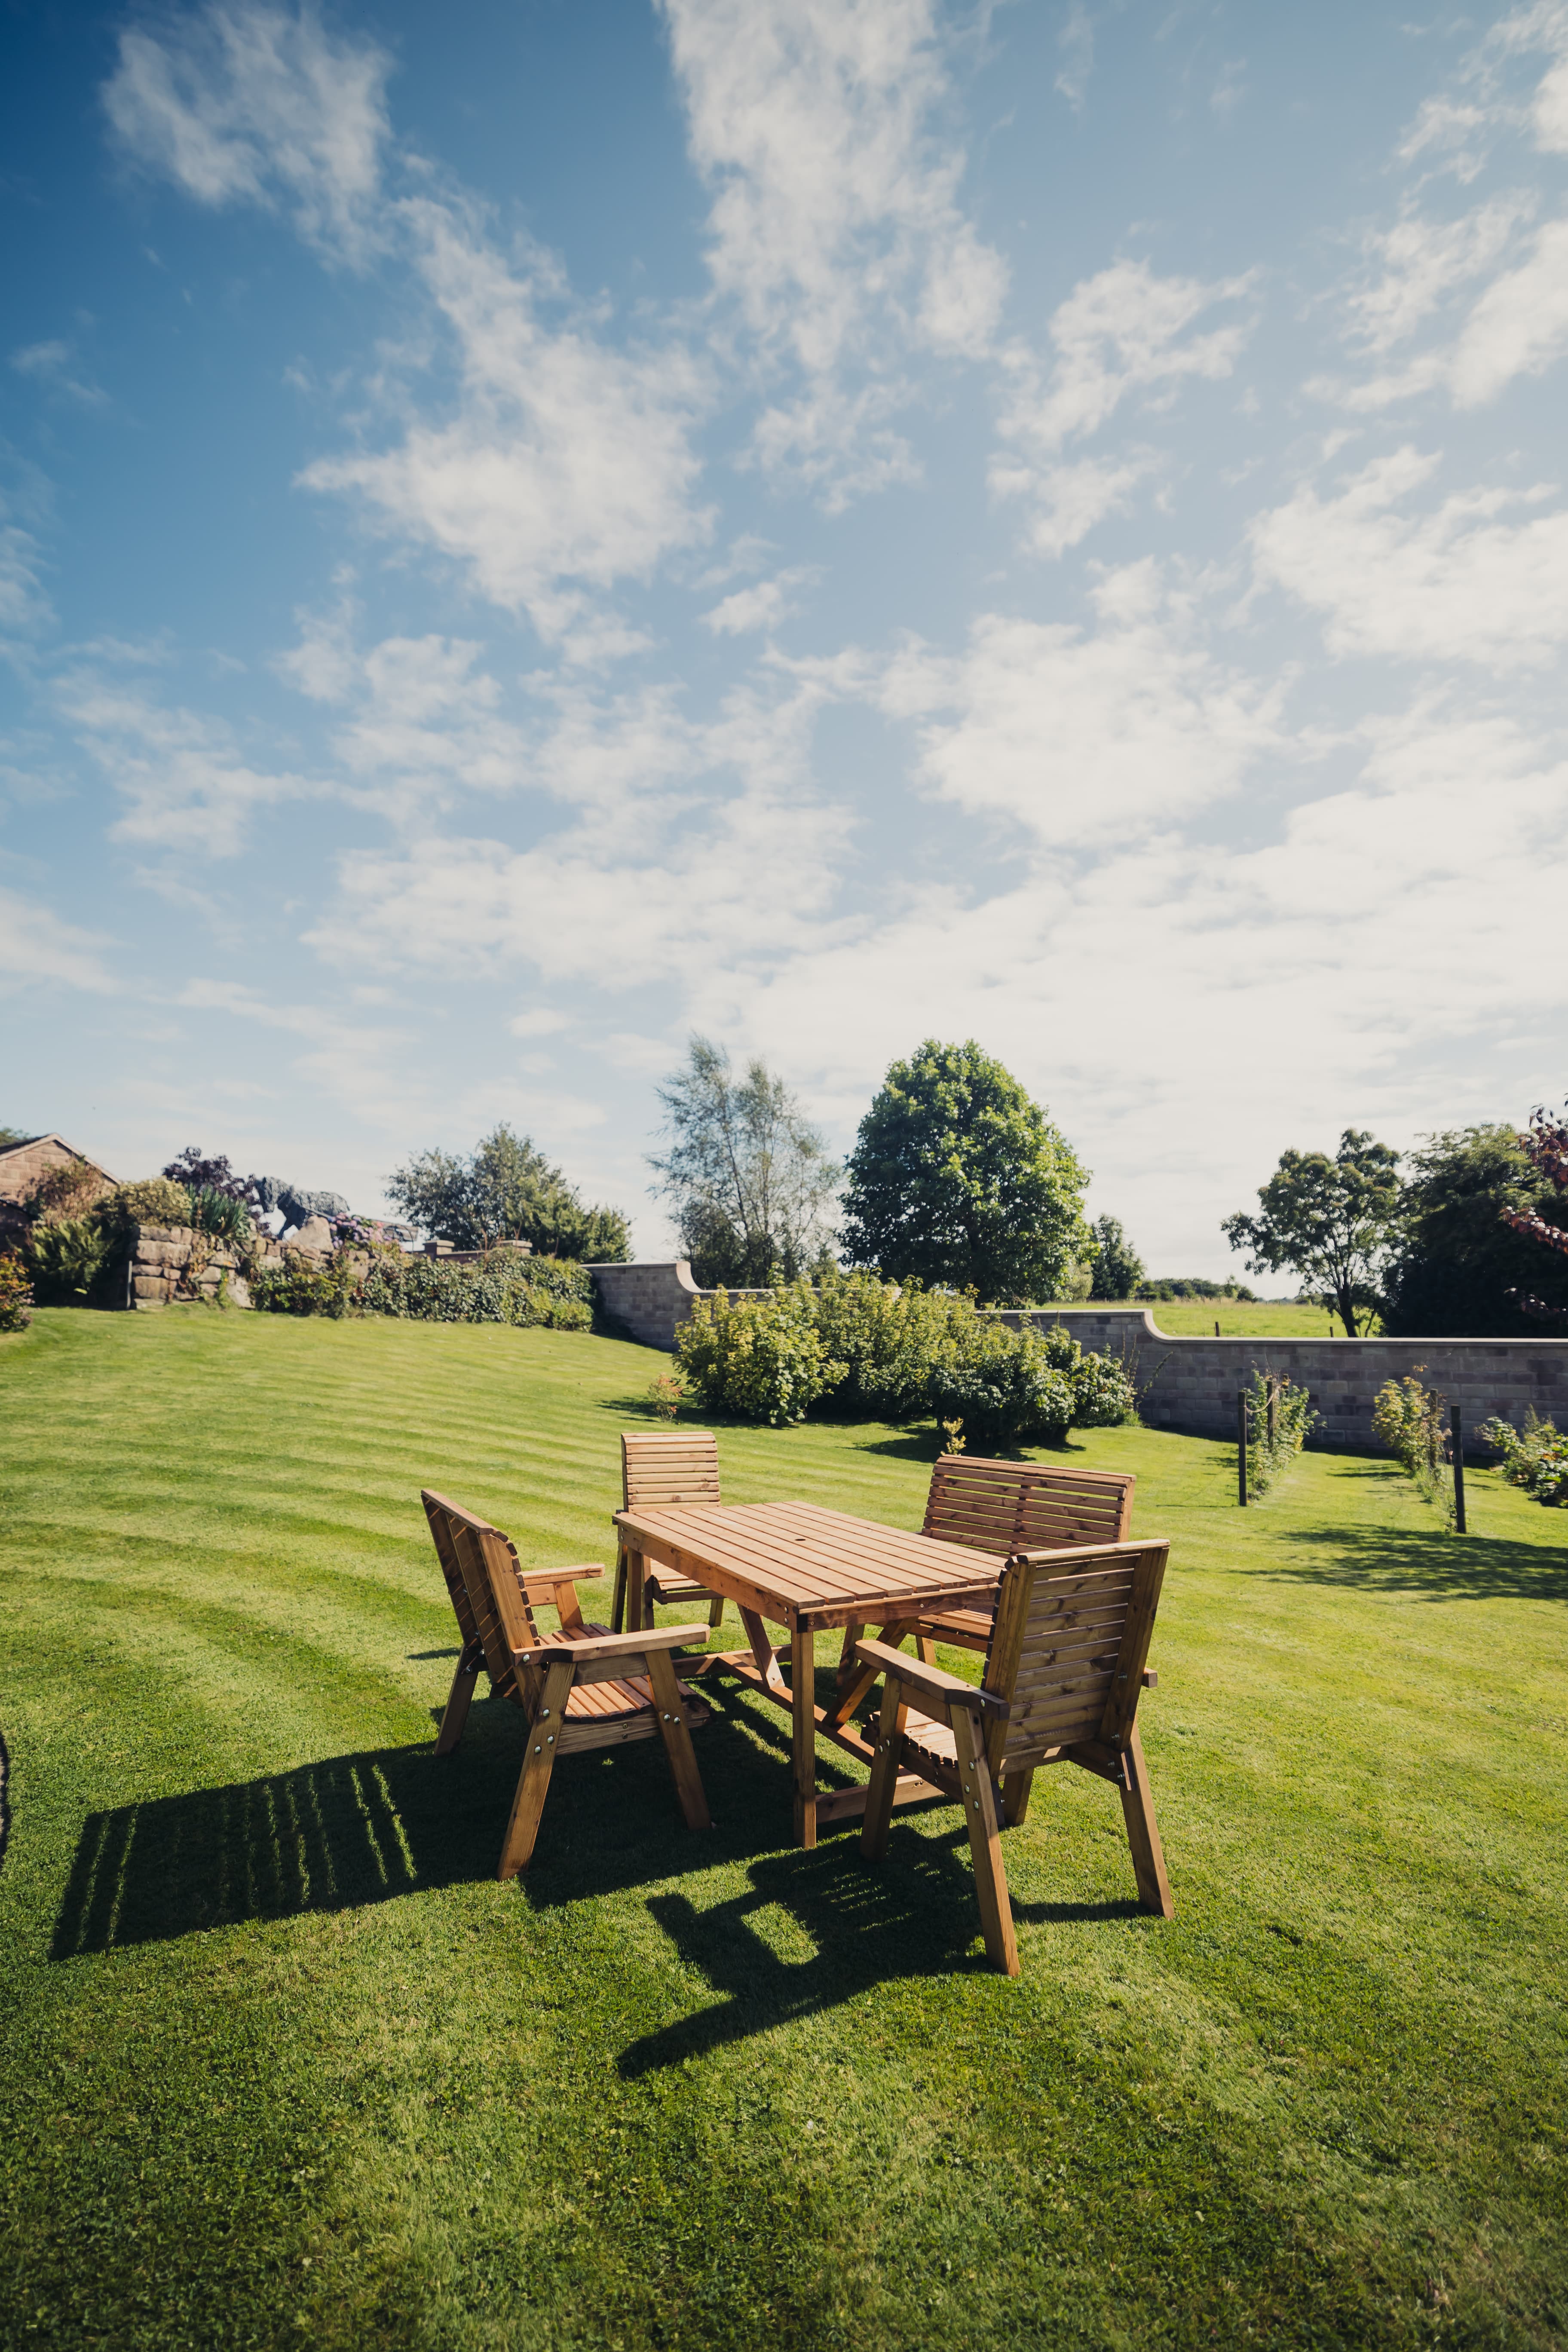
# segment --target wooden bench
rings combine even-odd
[[[980,1687],[879,1642],[858,1642],[858,1663],[886,1677],[862,1833],[862,1851],[871,1860],[886,1855],[897,1776],[913,1771],[964,1805],[987,1953],[1004,1973],[1017,1975],[1018,1958],[998,1832],[997,1788],[1007,1823],[1024,1821],[1036,1769],[1058,1762],[1073,1763],[1118,1787],[1140,1900],[1145,1909],[1169,1918],[1173,1912],[1136,1718],[1141,1691],[1154,1681],[1146,1662],[1169,1550],[1163,1541],[1086,1547],[1015,1557],[1005,1569]]]
[[[710,1720],[710,1709],[677,1679],[669,1653],[692,1638],[706,1642],[706,1628],[690,1624],[619,1634],[583,1621],[575,1581],[602,1576],[598,1564],[533,1572],[522,1570],[510,1540],[488,1522],[428,1489],[422,1499],[463,1643],[436,1747],[437,1757],[452,1753],[462,1736],[479,1672],[488,1670],[493,1693],[518,1704],[528,1719],[527,1748],[497,1873],[502,1880],[516,1874],[531,1859],[554,1763],[560,1756],[661,1737],[689,1828],[707,1828],[710,1819],[689,1731]],[[554,1607],[561,1621],[556,1633],[541,1637],[532,1612],[536,1606]]]
[[[1106,1473],[1068,1466],[1025,1464],[950,1454],[940,1456],[933,1468],[922,1532],[930,1537],[1002,1555],[1125,1541],[1130,1536],[1135,1474]],[[919,1634],[955,1646],[985,1650],[993,1622],[987,1612],[953,1612],[923,1621]]]
[[[717,1504],[721,1501],[715,1433],[699,1431],[623,1432],[621,1436],[623,1508],[631,1510],[661,1508],[688,1504]],[[723,1618],[724,1600],[689,1578],[653,1563],[646,1563],[644,1586],[635,1593],[627,1589],[627,1551],[623,1542],[619,1545],[611,1619],[615,1631],[652,1622],[652,1605],[708,1606],[710,1629],[720,1625]]]

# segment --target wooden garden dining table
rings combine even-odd
[[[864,1811],[865,1787],[816,1793],[816,1740],[820,1735],[868,1765],[874,1746],[847,1718],[873,1677],[846,1655],[832,1706],[816,1705],[814,1642],[819,1631],[879,1625],[881,1639],[897,1646],[921,1617],[934,1612],[984,1605],[994,1600],[1005,1558],[892,1528],[806,1502],[792,1501],[748,1506],[690,1504],[621,1511],[615,1516],[627,1554],[628,1631],[650,1613],[643,1591],[646,1560],[658,1562],[736,1604],[748,1637],[748,1650],[712,1654],[685,1674],[724,1666],[792,1714],[795,1843],[814,1847],[819,1823]],[[899,1780],[896,1801],[910,1803],[941,1792],[910,1772]],[[784,1626],[789,1635],[789,1683],[766,1627]]]

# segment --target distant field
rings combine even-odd
[[[1169,1336],[1212,1336],[1217,1321],[1221,1336],[1262,1337],[1327,1337],[1331,1329],[1330,1318],[1322,1309],[1285,1301],[1238,1302],[1234,1300],[1174,1299],[1167,1301],[1131,1302],[1131,1311],[1139,1312],[1145,1305],[1158,1329]],[[1331,1326],[1334,1336],[1342,1336],[1337,1317]],[[1081,1311],[1087,1302],[1076,1301],[1064,1303]]]

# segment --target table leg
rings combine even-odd
[[[797,1621],[793,1627],[790,1672],[793,1722],[793,1760],[795,1782],[795,1823],[796,1845],[808,1850],[816,1847],[817,1835],[817,1809],[816,1781],[815,1642],[810,1626]]]

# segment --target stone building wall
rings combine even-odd
[[[1141,1392],[1142,1417],[1148,1424],[1226,1438],[1236,1432],[1236,1398],[1257,1369],[1280,1372],[1309,1391],[1321,1420],[1315,1443],[1373,1448],[1372,1411],[1381,1385],[1422,1368],[1425,1381],[1463,1410],[1468,1433],[1493,1413],[1521,1426],[1529,1409],[1568,1427],[1568,1339],[1378,1339],[1174,1337],[1162,1333],[1147,1307],[1087,1307],[1008,1311],[1002,1318],[1014,1326],[1063,1324],[1084,1349],[1125,1359]],[[676,1328],[700,1295],[686,1261],[592,1266],[602,1310],[646,1345],[672,1349]]]

